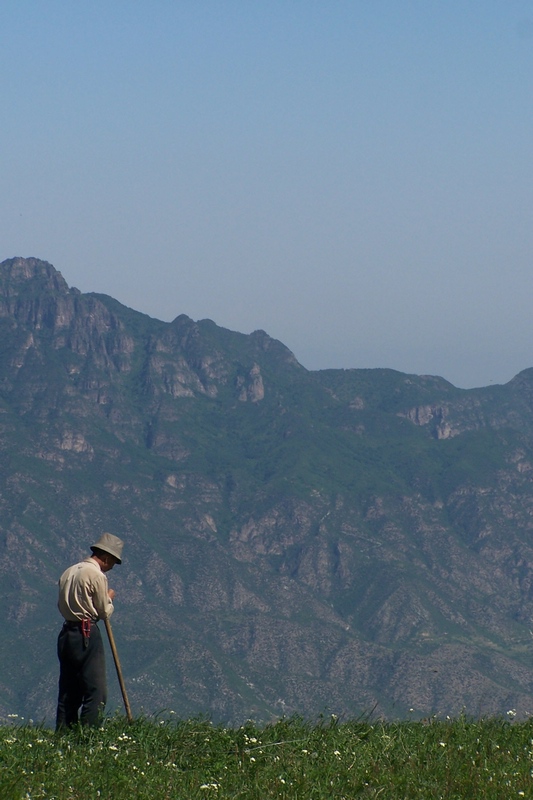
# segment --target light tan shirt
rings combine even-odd
[[[66,621],[80,621],[85,618],[90,617],[93,621],[109,618],[114,610],[113,604],[108,595],[108,584],[107,577],[93,558],[88,558],[68,568],[61,576],[59,580],[59,590],[58,609]]]

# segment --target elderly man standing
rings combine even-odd
[[[56,722],[56,731],[78,724],[93,726],[100,723],[107,699],[107,687],[103,641],[97,624],[98,620],[109,618],[113,612],[114,590],[108,588],[107,573],[116,564],[122,564],[123,541],[110,533],[104,533],[95,545],[91,546],[92,556],[68,568],[60,577],[58,608],[65,620],[58,638],[57,648],[60,665],[59,689]]]

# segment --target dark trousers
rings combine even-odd
[[[93,623],[90,630],[90,637],[85,644],[80,624],[65,623],[58,637],[57,649],[60,666],[59,688],[56,723],[56,730],[74,725],[79,722],[83,725],[94,726],[100,724],[107,698],[105,663],[105,656],[102,638],[98,626]]]

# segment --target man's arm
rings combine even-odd
[[[95,590],[93,596],[93,603],[98,615],[98,619],[106,619],[110,617],[114,610],[113,601],[115,594],[114,589],[108,589],[107,580],[103,573],[100,573],[95,582]]]

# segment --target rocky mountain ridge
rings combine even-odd
[[[62,569],[83,554],[102,530],[111,530],[126,539],[125,563],[111,575],[117,592],[115,631],[134,710],[152,712],[171,708],[181,715],[204,713],[232,722],[298,712],[310,717],[322,712],[356,715],[372,709],[385,716],[443,713],[501,714],[514,707],[523,716],[533,712],[533,670],[531,662],[533,463],[533,369],[523,371],[507,385],[461,391],[439,377],[406,375],[390,370],[305,370],[287,348],[261,330],[245,336],[181,314],[170,324],[155,320],[103,295],[79,293],[46,261],[17,258],[0,263],[0,607],[5,621],[0,664],[0,713],[53,718],[57,675],[54,647],[60,620],[55,608],[56,580]]]

